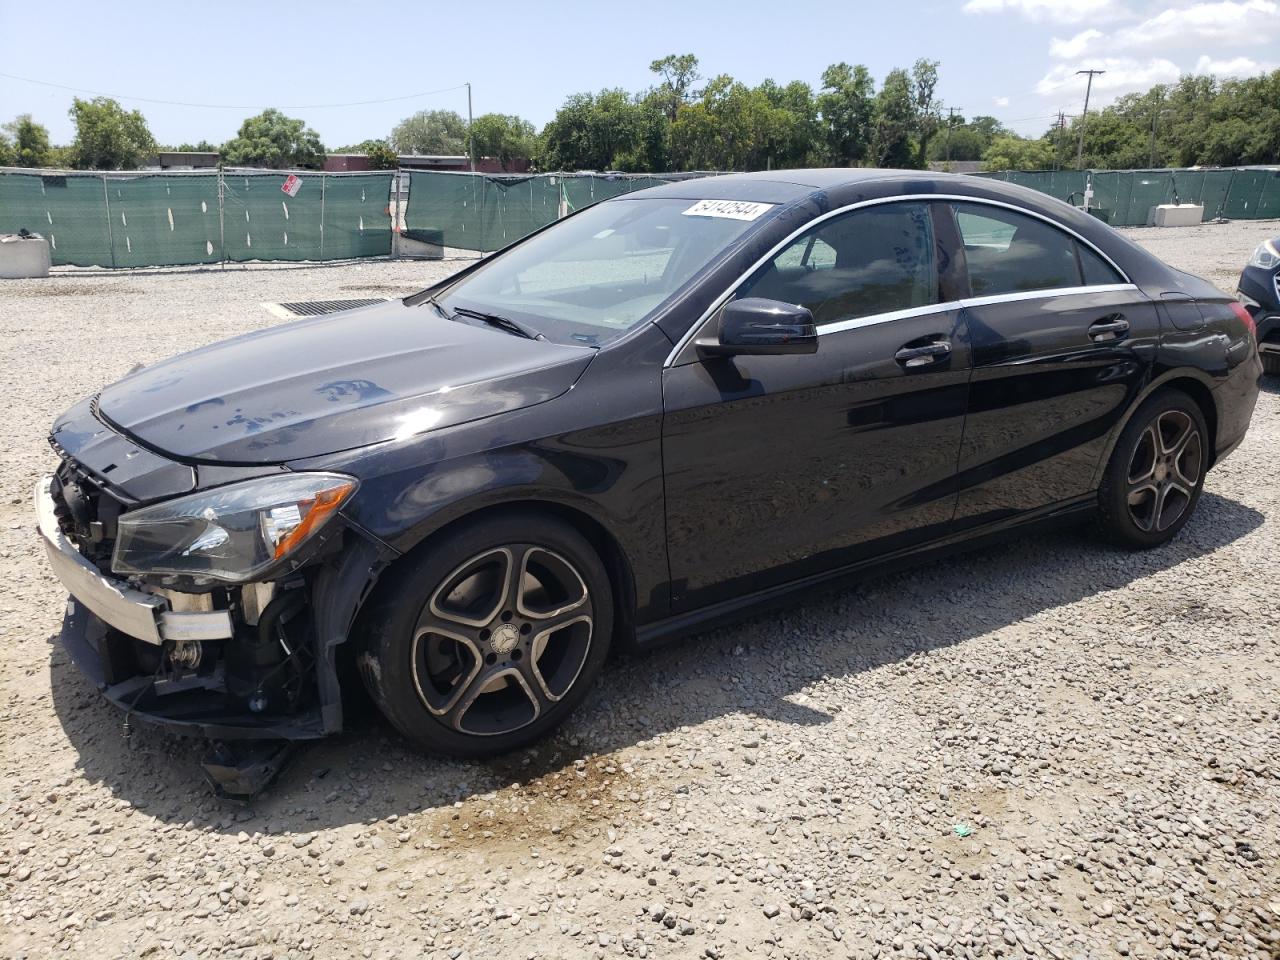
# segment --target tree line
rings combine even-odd
[[[519,162],[540,170],[654,172],[830,166],[924,167],[931,162],[981,161],[986,169],[1130,168],[1280,163],[1280,70],[1241,80],[1189,75],[1122,98],[1085,118],[1063,117],[1038,137],[1021,137],[991,116],[966,117],[944,110],[937,96],[939,63],[925,59],[890,71],[878,86],[866,66],[837,63],[824,69],[818,90],[803,82],[745,84],[724,73],[704,79],[696,56],[683,53],[651,62],[654,84],[638,93],[615,88],[569,96],[541,132],[520,116],[488,112],[469,123],[454,110],[426,110],[404,119],[388,134],[335,150],[368,154],[373,169],[394,169],[399,153],[490,156],[508,170]],[[47,129],[25,114],[0,127],[0,166],[129,169],[139,167],[163,149],[218,151],[222,165],[312,169],[321,167],[327,151],[315,130],[273,108],[244,120],[235,137],[218,146],[205,141],[162,149],[138,110],[128,111],[111,98],[74,99],[70,112],[77,133],[69,146],[51,146]]]

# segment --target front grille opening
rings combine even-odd
[[[276,304],[266,304],[267,308],[273,312],[278,312],[273,307],[287,315],[300,317],[307,316],[316,316],[334,313],[387,302],[388,298],[381,297],[377,298],[316,301],[286,302]]]

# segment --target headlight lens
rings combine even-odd
[[[1264,241],[1254,251],[1249,262],[1249,266],[1270,270],[1280,265],[1280,255],[1272,241]]]
[[[112,569],[121,574],[175,574],[246,583],[298,549],[329,521],[358,485],[354,478],[332,473],[296,473],[266,477],[187,496],[129,512],[119,517]]]

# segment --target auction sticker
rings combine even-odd
[[[721,218],[748,221],[753,221],[771,208],[773,204],[766,203],[722,200],[700,200],[691,207],[683,211],[683,215]]]

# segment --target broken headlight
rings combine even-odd
[[[120,574],[173,574],[247,583],[294,552],[328,522],[358,485],[354,478],[333,473],[300,473],[279,475],[238,483],[134,510],[120,516],[112,566]]]

